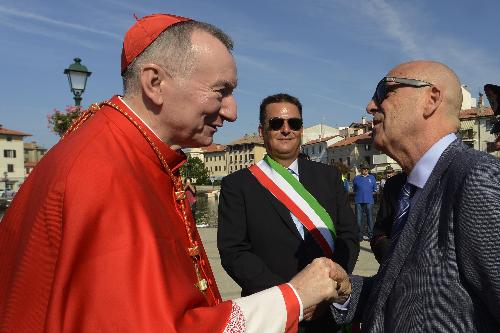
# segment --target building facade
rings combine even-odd
[[[346,127],[335,128],[321,123],[320,124],[314,125],[303,129],[302,140],[303,144],[311,141],[328,137],[331,137],[339,135],[341,130]]]
[[[252,135],[246,135],[243,137],[228,144],[226,148],[227,152],[227,169],[229,174],[247,167],[258,162],[258,161],[262,160],[266,152],[264,145],[263,140],[259,135],[254,134]]]
[[[328,158],[328,147],[331,145],[344,139],[342,136],[337,135],[335,136],[327,137],[310,141],[303,144],[301,148],[302,152],[308,156],[310,160],[327,164],[329,163]]]
[[[219,180],[228,174],[227,167],[227,161],[226,156],[227,154],[225,145],[217,144],[213,144],[202,148],[203,152],[205,166],[209,173],[211,180]]]
[[[0,124],[0,191],[10,191],[17,192],[20,186],[24,181],[25,177],[24,156],[24,137],[32,136],[30,134],[5,128]]]
[[[46,153],[47,149],[38,144],[35,140],[31,142],[24,142],[24,162],[25,172],[26,176],[30,174],[34,167]]]
[[[481,104],[476,107],[460,111],[460,129],[458,135],[466,145],[474,149],[487,152],[497,157],[500,157],[500,152],[493,149],[493,143],[496,138],[494,134],[490,133],[490,131],[493,125],[494,114],[491,108],[485,108]]]
[[[348,177],[351,181],[355,176],[361,172],[360,167],[363,164],[367,164],[370,168],[370,173],[382,173],[389,164],[396,170],[401,170],[401,167],[392,159],[375,148],[372,141],[372,136],[371,131],[360,135],[348,137],[329,146],[328,149],[328,164],[338,163],[342,163],[348,167],[349,173]]]

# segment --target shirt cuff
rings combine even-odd
[[[339,303],[335,303],[335,302],[330,305],[331,309],[332,310],[337,309],[343,311],[347,311],[349,307],[350,299],[351,301],[351,296],[349,296],[347,300],[342,304]]]
[[[303,317],[303,304],[298,294],[298,293],[293,286],[289,283],[286,284],[292,289],[292,290],[297,298],[297,299],[299,303],[299,322],[302,321]]]

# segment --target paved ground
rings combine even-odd
[[[218,286],[224,300],[239,297],[241,289],[239,287],[225,272],[221,265],[216,243],[216,238],[217,228],[199,228],[200,234],[217,281]],[[353,274],[364,276],[370,276],[376,273],[378,269],[378,265],[372,253],[368,242],[365,241],[361,243],[361,248],[359,257]]]

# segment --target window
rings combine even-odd
[[[7,164],[7,171],[10,172],[14,172],[14,165],[12,164]]]
[[[7,136],[6,139],[8,141],[12,141],[12,137],[11,136]]]
[[[370,162],[370,156],[365,156],[365,160],[368,165],[372,164]]]
[[[340,159],[339,157],[339,162],[342,163],[343,162],[341,157]]]
[[[320,144],[319,149],[319,153],[323,152],[322,151],[322,147]]]
[[[232,163],[232,156],[230,156],[229,162]],[[232,171],[232,170],[231,169],[231,171]]]
[[[346,159],[347,162],[347,165],[350,166],[350,157],[347,157],[347,161]]]
[[[249,157],[250,161],[253,161],[254,157],[254,154],[249,154]]]
[[[4,150],[4,157],[7,158],[16,158],[16,150]]]
[[[205,162],[208,162],[208,158],[206,156],[205,158]]]
[[[225,167],[224,165],[224,171],[228,170],[227,169],[226,165]]]
[[[243,157],[241,154],[239,157],[239,161],[242,162],[243,158]]]
[[[369,144],[365,144],[365,150],[368,151],[371,149],[371,145]]]

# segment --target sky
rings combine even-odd
[[[453,68],[475,98],[486,83],[500,83],[500,47],[496,25],[500,11],[500,1],[419,0],[254,0],[250,1],[220,0],[160,0],[144,1],[120,0],[1,0],[0,5],[0,63],[2,67],[0,78],[0,122],[4,127],[33,134],[27,141],[35,140],[48,149],[60,139],[47,128],[47,116],[55,109],[64,110],[66,106],[74,103],[64,71],[78,56],[92,73],[83,96],[82,106],[108,99],[113,95],[123,93],[120,73],[120,58],[123,35],[135,21],[134,14],[140,17],[153,13],[171,13],[214,24],[229,34],[235,42],[234,54],[238,69],[238,86],[235,93],[238,104],[238,120],[234,123],[227,123],[216,134],[213,142],[225,144],[257,130],[259,104],[264,97],[281,91],[296,96],[302,101],[305,127],[322,122],[331,126],[346,126],[364,116],[371,119],[364,109],[378,81],[396,64],[417,59],[430,59],[442,62]]]

